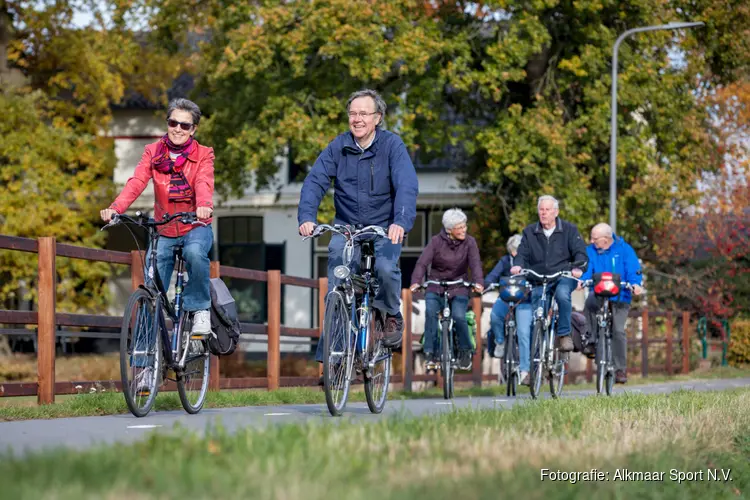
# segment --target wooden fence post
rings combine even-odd
[[[218,356],[210,355],[210,363],[209,386],[209,390],[220,390],[220,361]],[[216,261],[212,261],[210,264],[210,278],[220,278],[220,262]]]
[[[38,328],[37,341],[38,347],[37,358],[38,383],[37,388],[38,404],[53,404],[55,399],[55,363],[56,329],[56,243],[55,237],[39,237],[38,242]]]
[[[267,334],[268,340],[267,347],[267,382],[268,390],[276,390],[279,388],[280,366],[280,339],[281,317],[280,313],[281,305],[281,282],[280,278],[281,274],[279,270],[269,270],[267,274],[268,278],[267,286],[268,310],[268,315]]]
[[[481,327],[482,305],[482,296],[472,298],[472,308],[475,316],[476,332],[476,351],[473,357],[472,370],[473,382],[475,387],[481,387],[482,383],[483,368],[482,365],[482,336]]]
[[[131,278],[132,290],[134,291],[141,285],[145,283],[144,276],[144,263],[141,252],[137,250],[131,250]]]
[[[690,313],[687,311],[683,311],[682,316],[682,373],[685,374],[689,373],[690,367]]]
[[[673,314],[671,310],[667,312],[666,321],[666,370],[668,375],[671,376],[673,371],[672,368],[672,360],[673,338]]]
[[[648,376],[648,310],[644,309],[642,313],[642,336],[641,343],[642,365],[641,367],[642,377],[645,378]]]
[[[328,277],[322,277],[318,279],[319,285],[318,315],[319,317],[319,330],[321,337],[319,337],[318,342],[322,342],[323,328],[325,317],[325,307],[326,299],[328,288]],[[319,363],[319,376],[323,376],[323,363]]]
[[[403,320],[404,329],[402,339],[402,367],[401,367],[403,387],[403,391],[407,392],[411,392],[412,388],[412,367],[413,363],[412,356],[412,293],[410,289],[406,288],[402,290]]]
[[[586,371],[585,375],[587,383],[591,383],[593,380],[593,363],[592,359],[587,357],[586,364]]]

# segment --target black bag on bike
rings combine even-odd
[[[574,352],[580,352],[589,357],[595,356],[596,350],[596,339],[588,327],[586,317],[584,314],[574,310],[571,315],[571,335],[574,345]]]
[[[217,356],[224,356],[232,354],[236,349],[241,333],[236,304],[223,280],[219,278],[211,278],[210,282],[211,304],[211,333],[208,339],[209,352]]]

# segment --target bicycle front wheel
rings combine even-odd
[[[549,380],[550,392],[553,398],[558,398],[562,393],[566,368],[567,354],[560,351],[559,347],[555,347],[554,343],[550,346],[553,350],[552,355],[552,363],[549,368],[550,372]]]
[[[450,340],[450,328],[449,321],[442,321],[442,328],[441,338],[442,348],[442,365],[441,365],[443,380],[443,387],[444,399],[451,399],[454,394],[454,373],[452,355],[452,344]]]
[[[138,289],[131,295],[123,316],[120,339],[120,364],[122,391],[129,409],[135,417],[144,417],[149,413],[154,403],[158,390],[157,382],[162,361],[161,340],[157,315],[157,303],[146,290]]]
[[[506,384],[506,396],[515,396],[518,380],[517,363],[518,357],[516,351],[517,348],[515,336],[516,334],[515,329],[508,328],[506,332],[506,343],[504,355],[504,365]]]
[[[326,297],[325,318],[323,331],[324,339],[324,389],[327,405],[331,416],[340,416],[346,405],[351,382],[351,376],[354,355],[347,308],[342,296],[338,291],[333,291]]]
[[[542,321],[535,322],[532,338],[530,376],[530,392],[533,399],[537,399],[541,392],[544,364],[544,357],[546,353],[546,334]]]
[[[597,369],[596,376],[596,384],[597,394],[602,394],[605,390],[605,383],[606,379],[608,362],[606,358],[605,339],[605,335],[598,335],[596,351],[596,365]]]
[[[605,364],[606,370],[605,385],[606,393],[609,397],[613,392],[614,378],[614,371],[612,367],[611,337],[607,336],[605,339],[605,346],[606,360]]]
[[[365,376],[364,385],[366,400],[369,408],[372,413],[378,414],[382,412],[386,402],[390,379],[392,355],[390,350],[382,345],[382,332],[378,332],[377,339],[370,336],[372,349],[370,348],[368,373]]]
[[[189,314],[185,311],[180,318],[180,329],[183,347],[181,352],[185,357],[184,368],[177,375],[177,389],[183,408],[190,414],[196,414],[202,409],[208,391],[210,363],[207,340],[205,336],[191,336],[192,323],[188,318]]]

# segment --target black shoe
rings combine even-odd
[[[470,370],[472,366],[472,355],[471,351],[466,350],[464,351],[460,351],[458,357],[458,368],[461,370]]]
[[[320,376],[318,383],[318,386],[323,387],[324,387],[324,376]]]
[[[403,318],[400,312],[396,315],[387,314],[386,316],[383,344],[386,348],[397,349],[401,346],[403,334]]]

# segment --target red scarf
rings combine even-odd
[[[163,174],[171,174],[169,190],[169,201],[179,202],[184,201],[191,201],[194,197],[194,193],[185,176],[183,170],[184,165],[190,155],[195,148],[196,144],[192,136],[183,144],[179,146],[174,145],[166,135],[159,140],[156,153],[152,160],[152,168]],[[170,153],[179,154],[174,160],[171,158]]]

